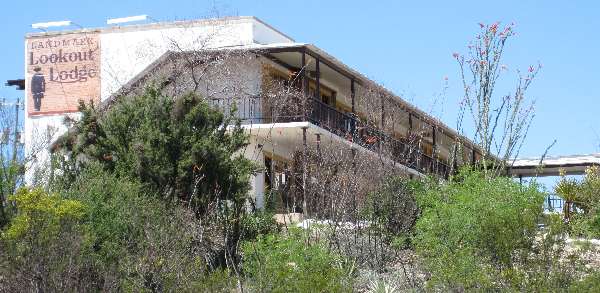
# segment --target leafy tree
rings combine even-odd
[[[576,179],[572,178],[567,178],[561,170],[561,179],[555,188],[555,192],[561,196],[565,200],[565,204],[563,208],[563,213],[566,220],[569,221],[571,213],[574,209],[574,203],[578,201],[579,187],[579,183]]]
[[[193,94],[175,98],[163,96],[157,91],[150,89],[143,95],[131,97],[122,97],[103,111],[92,105],[81,105],[82,119],[75,123],[71,131],[56,144],[57,149],[65,151],[69,155],[68,170],[73,176],[83,167],[91,162],[99,162],[107,170],[121,176],[137,179],[148,187],[158,191],[167,199],[182,201],[190,207],[199,215],[208,212],[209,206],[217,200],[232,200],[236,210],[242,209],[249,189],[249,176],[253,170],[253,164],[238,153],[247,145],[247,138],[239,124],[225,118],[222,113],[212,109],[203,99]],[[225,127],[233,123],[234,127]]]
[[[594,166],[587,169],[584,177],[580,180],[567,177],[561,173],[561,179],[555,187],[555,192],[565,200],[565,205],[563,211],[564,218],[569,224],[570,232],[572,236],[596,237],[600,237],[600,169]]]
[[[77,121],[66,121],[73,124],[69,131],[54,146],[56,172],[55,182],[66,186],[75,181],[78,175],[92,164],[99,164],[103,169],[119,178],[141,183],[148,194],[158,194],[169,204],[183,205],[192,210],[205,225],[215,226],[219,234],[212,235],[214,242],[218,237],[224,245],[217,262],[235,269],[239,260],[239,242],[242,236],[241,222],[247,207],[250,176],[255,167],[242,153],[247,144],[247,136],[234,115],[225,116],[221,112],[210,107],[204,99],[194,94],[172,97],[164,96],[156,89],[148,89],[144,94],[135,96],[124,96],[100,108],[93,105],[81,105],[82,117]]]

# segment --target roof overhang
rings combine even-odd
[[[509,173],[513,176],[530,177],[559,176],[562,169],[566,175],[580,175],[585,173],[586,169],[592,166],[600,166],[600,153],[595,154],[563,156],[541,158],[534,158],[516,159],[513,164],[509,169]]]
[[[253,138],[259,145],[261,141],[268,142],[273,145],[273,150],[265,149],[271,151],[280,156],[284,157],[288,157],[295,151],[301,151],[304,137],[303,131],[306,130],[306,144],[311,146],[320,145],[329,149],[337,149],[342,148],[355,149],[360,154],[373,157],[373,162],[380,162],[406,174],[418,177],[426,176],[416,170],[396,162],[388,158],[380,156],[376,153],[320,127],[309,122],[291,122],[287,123],[270,123],[248,124],[241,125],[245,132]],[[287,150],[279,154],[278,150]],[[229,126],[230,128],[235,126]]]

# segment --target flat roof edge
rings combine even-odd
[[[125,25],[121,26],[113,26],[64,30],[41,32],[32,32],[24,34],[26,39],[53,36],[81,33],[105,33],[149,30],[160,28],[187,27],[214,23],[215,24],[230,22],[234,22],[255,21],[265,25],[280,34],[289,39],[291,38],[274,28],[254,16],[233,16],[229,17],[213,18],[187,20],[165,21],[150,23]]]
[[[257,22],[262,24],[266,26],[268,28],[281,35],[289,40],[293,43],[297,42],[295,40],[295,39],[286,34],[274,27],[260,19],[254,16],[249,16],[252,18]]]

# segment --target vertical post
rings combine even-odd
[[[452,172],[453,174],[457,173],[458,169],[457,156],[458,154],[456,149],[455,147],[453,154],[454,152],[453,157],[452,163],[453,165],[453,172]]]
[[[408,152],[407,156],[407,160],[410,166],[414,168],[413,163],[416,163],[414,159],[414,149],[412,133],[413,131],[413,127],[412,112],[408,111],[409,116],[408,119],[409,127],[407,135]]]
[[[318,100],[321,100],[320,89],[320,59],[318,58],[316,58],[316,97],[314,97]]]
[[[353,79],[351,79],[351,110],[354,115],[355,113],[355,80]]]
[[[434,171],[437,171],[437,158],[436,154],[437,150],[436,133],[436,129],[435,125],[432,125],[432,169],[434,169]]]
[[[317,151],[319,157],[321,157],[321,150],[320,146],[321,140],[321,134],[319,133],[314,134],[316,135],[316,139]]]
[[[357,222],[357,207],[356,196],[356,192],[352,192],[353,215],[355,222],[355,226]],[[353,145],[351,148],[352,158],[352,163],[353,173],[355,176],[357,172],[356,163],[356,150]]]
[[[434,126],[432,126],[432,156],[435,155],[437,146],[436,135],[436,127]]]
[[[304,121],[308,121],[308,109],[311,104],[310,104],[308,98],[307,100],[308,92],[308,81],[306,73],[306,53],[303,49],[301,56],[301,74],[302,90],[304,98],[304,107],[302,115],[304,116]]]
[[[381,97],[381,130],[384,131],[385,121],[385,97],[383,94]]]
[[[476,153],[475,148],[476,147],[472,146],[473,150],[472,148],[472,165],[474,166],[476,162]]]
[[[304,96],[306,97],[308,94],[308,80],[306,77],[306,54],[303,50],[301,57],[301,71],[302,87],[302,91]]]
[[[352,112],[350,124],[350,129],[352,140],[354,141],[356,129],[356,123],[355,96],[355,80],[351,79],[350,85],[351,97],[351,112]]]
[[[302,183],[303,187],[303,216],[306,217],[308,216],[307,207],[306,191],[307,171],[307,139],[306,135],[307,127],[303,127],[302,129],[303,137],[303,179]]]

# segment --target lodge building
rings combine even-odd
[[[294,153],[304,145],[325,144],[349,148],[384,159],[411,177],[429,174],[446,177],[460,165],[473,163],[481,158],[481,150],[457,132],[312,44],[299,43],[255,17],[229,17],[216,19],[143,24],[68,31],[34,33],[26,35],[25,70],[26,109],[25,134],[26,153],[37,152],[33,164],[40,166],[48,162],[47,150],[35,149],[41,137],[53,141],[67,130],[63,122],[65,116],[77,116],[77,104],[81,100],[108,105],[120,97],[134,93],[149,85],[158,86],[165,94],[178,95],[194,90],[213,106],[227,113],[236,105],[235,114],[250,137],[250,144],[243,154],[266,168],[252,177],[252,192],[258,206],[262,206],[265,190],[273,187],[273,176],[285,182],[283,167],[291,162]],[[190,66],[201,67],[204,74],[197,77]],[[35,172],[26,174],[26,182],[35,182]],[[279,86],[280,92],[271,92],[274,85]]]

